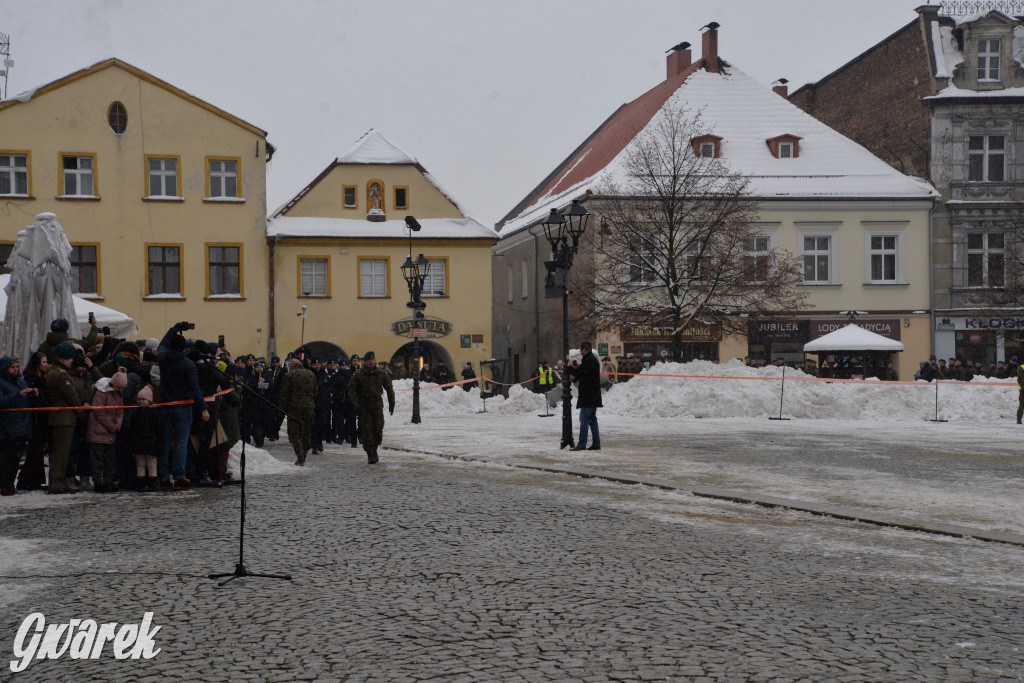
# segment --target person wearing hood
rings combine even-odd
[[[164,447],[158,463],[160,486],[165,489],[188,490],[194,486],[186,476],[187,448],[193,416],[193,404],[200,407],[200,419],[206,423],[211,418],[199,386],[195,364],[185,356],[187,342],[180,332],[191,327],[190,323],[180,322],[168,329],[159,346],[158,355],[161,401],[167,403],[179,401],[192,401],[188,403],[163,407],[164,415]]]
[[[30,407],[29,397],[37,393],[36,389],[30,388],[20,374],[19,360],[15,357],[5,356],[0,359],[0,409],[5,410],[0,415],[0,495],[6,496],[15,495],[15,481],[22,453],[32,436],[32,413],[25,410]]]
[[[122,369],[115,373],[113,377],[100,379],[95,386],[96,390],[92,402],[94,410],[90,411],[87,434],[91,457],[91,469],[94,482],[94,490],[98,493],[115,492],[117,487],[114,481],[116,473],[116,456],[115,443],[122,424],[123,410],[118,406],[123,406],[122,391],[127,384],[127,373]]]
[[[45,354],[51,364],[57,362],[53,352],[57,345],[64,341],[72,341],[68,331],[70,327],[69,321],[61,317],[52,321],[50,325],[50,330],[45,339],[39,346],[37,350]],[[95,343],[99,331],[96,325],[95,317],[90,316],[89,323],[91,327],[89,333],[84,339],[74,340],[84,348],[91,348]]]
[[[88,490],[93,488],[90,478],[91,474],[91,452],[87,438],[89,411],[75,411],[77,420],[66,473],[68,487],[80,490]],[[76,346],[76,350],[81,351],[72,361],[70,370],[71,380],[83,405],[91,404],[96,384],[102,377],[98,369],[80,347]]]
[[[50,448],[48,494],[76,493],[78,491],[67,486],[66,471],[77,418],[76,410],[57,410],[49,413],[48,422],[50,437]],[[70,341],[61,341],[53,350],[52,355],[56,360],[49,368],[46,375],[46,387],[52,407],[69,408],[81,408],[82,402],[74,386],[70,372],[71,362],[79,354]]]
[[[132,421],[133,428],[126,434],[127,448],[136,461],[136,492],[154,492],[158,490],[157,481],[157,463],[163,444],[158,408],[152,407],[154,396],[152,387],[147,384],[138,391],[136,399],[137,409],[129,412],[134,413]]]

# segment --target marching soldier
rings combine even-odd
[[[280,404],[282,409],[290,415],[288,422],[288,437],[297,457],[295,464],[301,466],[305,464],[306,456],[310,448],[311,433],[317,390],[317,381],[315,375],[309,370],[303,367],[301,359],[292,355],[288,360],[290,368],[282,380]]]
[[[379,460],[377,451],[382,439],[384,425],[382,391],[386,391],[388,397],[389,413],[393,415],[395,404],[395,396],[391,379],[376,364],[374,351],[369,351],[364,354],[362,367],[354,374],[349,383],[349,396],[353,405],[358,412],[364,450],[367,454],[369,464],[376,464]]]

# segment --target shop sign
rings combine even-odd
[[[757,343],[776,342],[801,342],[805,343],[810,340],[810,320],[790,321],[759,320],[750,322],[748,326],[748,333],[749,341]]]
[[[610,352],[608,343],[598,343],[598,355],[604,357],[608,356]]]
[[[652,342],[671,343],[672,335],[666,333],[664,328],[654,329],[636,328],[625,326],[619,332],[623,342]],[[681,342],[719,342],[722,338],[721,328],[701,323],[691,323],[682,331]]]
[[[983,317],[944,317],[938,320],[935,330],[944,331],[984,331],[988,330],[995,331],[1005,330],[1012,331],[1024,331],[1024,317]]]
[[[398,321],[392,324],[391,328],[393,333],[398,336],[411,337],[422,337],[433,338],[444,337],[451,333],[452,328],[451,323],[438,318],[428,317],[419,321],[418,328],[414,327],[415,322],[413,318],[409,318]]]
[[[898,319],[883,319],[877,320],[857,319],[856,324],[861,327],[881,336],[897,341],[901,340],[902,321]],[[825,335],[845,327],[850,323],[847,318],[811,320],[810,330],[811,340],[817,339]]]

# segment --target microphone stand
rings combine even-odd
[[[256,573],[248,571],[244,564],[244,535],[246,512],[246,495],[245,491],[246,477],[246,440],[242,438],[240,461],[241,482],[240,487],[240,511],[239,550],[238,561],[233,572],[208,574],[208,578],[217,579],[228,577],[225,581],[219,582],[217,586],[223,586],[236,578],[245,577],[253,577],[291,580],[291,575]],[[244,425],[246,397],[251,395],[285,414],[290,421],[295,419],[275,404],[259,394],[236,378],[231,376],[217,368],[214,363],[217,359],[210,356],[202,356],[222,378],[226,379],[234,386],[239,388],[248,393],[243,395],[242,413],[241,418]]]

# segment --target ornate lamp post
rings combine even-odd
[[[415,346],[417,360],[413,374],[413,405],[411,423],[416,424],[421,424],[419,396],[419,364],[420,355],[419,332],[424,315],[423,311],[426,305],[421,299],[424,284],[430,269],[430,263],[421,252],[415,262],[411,261],[411,252],[401,267],[402,273],[410,292],[410,300],[406,305],[413,310],[412,334]]]
[[[554,260],[544,262],[547,269],[546,288],[546,297],[563,296],[563,354],[564,362],[562,402],[563,413],[562,420],[562,438],[560,448],[575,446],[571,413],[571,384],[569,374],[569,329],[568,312],[569,272],[578,249],[579,240],[584,232],[590,214],[577,199],[571,205],[561,211],[551,209],[549,216],[542,224],[547,239],[551,246]]]

